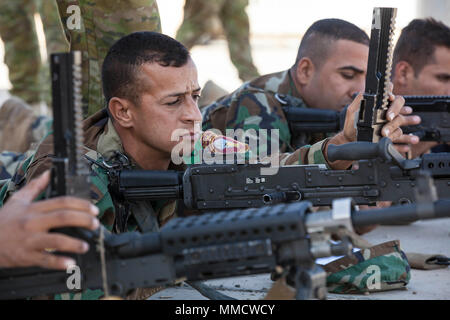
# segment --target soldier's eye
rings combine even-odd
[[[441,82],[450,82],[450,75],[445,74],[443,75],[437,75],[437,80]]]
[[[354,79],[355,75],[354,73],[342,72],[341,75],[344,79],[350,80]]]
[[[177,105],[181,100],[179,98],[174,101],[168,102],[167,101],[166,105],[173,106],[173,105]]]

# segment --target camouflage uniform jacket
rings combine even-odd
[[[292,136],[282,108],[282,100],[295,107],[307,108],[294,84],[288,69],[281,72],[265,75],[245,83],[239,88],[232,93],[221,98],[203,109],[203,130],[215,128],[226,134],[226,129],[241,129],[245,130],[254,129],[279,129],[280,152],[293,152],[294,148],[291,144],[291,140]],[[324,158],[323,156],[311,155],[321,149],[324,141],[327,136],[323,134],[306,134],[304,138],[305,144],[303,154],[308,156],[300,161],[303,164],[315,164],[314,159]],[[267,153],[271,154],[270,141],[267,145]]]
[[[133,201],[129,203],[130,209],[125,216],[118,215],[118,207],[108,189],[109,181],[106,171],[94,163],[91,167],[91,200],[99,209],[99,218],[102,224],[109,230],[113,232],[138,230],[142,232],[158,231],[160,226],[175,215],[176,201]],[[102,109],[83,122],[83,129],[85,133],[85,139],[86,155],[98,161],[109,158],[116,151],[125,154],[120,138],[107,115],[106,110]],[[53,135],[49,135],[39,146],[35,154],[24,161],[19,167],[15,175],[8,184],[4,186],[0,193],[2,204],[6,200],[10,193],[15,191],[51,167],[53,154]],[[57,295],[55,299],[65,298],[86,299],[99,299],[104,293],[100,290],[88,290],[81,295],[69,294]],[[147,298],[151,289],[138,289],[139,293],[133,292],[133,298]],[[132,169],[140,169],[128,155]],[[170,169],[178,170],[184,168],[171,164]],[[120,221],[126,230],[118,226]]]

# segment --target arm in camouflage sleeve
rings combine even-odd
[[[279,157],[279,161],[280,165],[310,164],[325,164],[328,168],[332,167],[328,162],[325,156],[326,149],[330,141],[334,144],[341,144],[349,142],[342,133],[337,135],[331,139],[324,139],[312,145],[307,145],[298,149],[291,153],[286,153],[286,151],[292,150],[290,143],[291,136],[287,122],[279,101],[278,102],[272,94],[265,94],[261,92],[248,91],[242,92],[236,96],[226,97],[225,100],[220,100],[215,104],[220,104],[229,105],[226,112],[222,112],[220,116],[225,119],[214,123],[224,122],[227,129],[232,129],[255,130],[258,134],[257,136],[249,135],[249,138],[255,137],[261,141],[268,141],[264,144],[258,144],[258,154],[261,159],[268,159],[260,154],[271,155],[271,137],[270,130],[279,130],[279,150],[281,154],[273,153],[273,157]],[[346,169],[352,164],[348,161],[337,161],[333,164],[333,168]],[[267,129],[267,138],[260,136],[260,129]],[[215,113],[213,119],[219,117]]]

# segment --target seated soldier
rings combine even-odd
[[[401,95],[450,95],[450,28],[443,23],[430,18],[426,19],[414,19],[403,29],[395,47],[393,58],[393,75],[394,93]],[[412,148],[412,156],[417,157],[433,148],[434,151],[442,151],[449,152],[450,148],[446,144],[437,146],[438,142],[421,142]]]
[[[177,129],[185,129],[184,140],[192,148],[199,134],[198,129],[202,119],[197,105],[200,89],[198,83],[196,67],[187,50],[181,43],[165,35],[153,32],[136,32],[122,38],[113,45],[105,58],[102,70],[103,88],[108,107],[87,118],[84,123],[86,155],[93,159],[92,170],[92,201],[100,208],[99,218],[102,223],[113,232],[123,232],[131,230],[138,230],[142,232],[156,231],[164,223],[175,215],[176,201],[154,201],[142,200],[129,202],[125,208],[108,190],[109,179],[102,165],[103,161],[113,164],[128,159],[128,167],[132,169],[159,170],[177,169],[173,164],[171,156],[172,150],[179,142],[171,137]],[[347,161],[337,161],[329,164],[326,159],[326,142],[338,144],[354,141],[357,136],[353,123],[361,98],[360,94],[349,107],[344,130],[331,138],[311,146],[300,148],[293,153],[280,155],[284,164],[311,163],[323,163],[334,168],[347,168],[351,163]],[[15,180],[17,188],[32,180],[51,166],[53,143],[51,134],[41,143],[31,164],[21,173],[22,177]],[[393,115],[383,129],[383,134],[394,140],[405,140],[399,127],[409,122],[409,118],[401,115],[404,99],[391,97],[392,103],[389,112]],[[89,298],[100,298],[103,294],[100,289],[89,293]],[[144,299],[148,294],[138,295]]]
[[[299,146],[312,144],[327,137],[323,134],[305,134],[301,141],[292,141],[292,136],[282,108],[283,102],[295,107],[304,108],[329,109],[339,111],[352,101],[352,97],[355,93],[364,91],[364,86],[369,48],[369,39],[365,32],[351,23],[338,19],[324,19],[316,22],[307,30],[301,41],[295,63],[290,69],[276,73],[261,76],[248,83],[244,84],[232,93],[221,98],[214,103],[202,109],[204,130],[213,128],[218,129],[224,134],[226,129],[279,129],[279,143],[281,152],[292,151]],[[267,144],[267,153],[275,152]],[[416,137],[407,138],[407,140],[417,142]]]

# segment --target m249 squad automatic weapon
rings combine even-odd
[[[296,289],[296,299],[319,298],[323,300],[326,296],[326,274],[321,267],[315,264],[316,258],[348,254],[352,247],[349,241],[332,242],[329,237],[342,229],[399,221],[411,221],[450,217],[450,200],[442,200],[426,203],[405,205],[373,210],[358,211],[353,208],[351,198],[335,200],[333,210],[312,212],[312,204],[306,201],[289,204],[280,204],[267,207],[224,211],[196,216],[172,219],[158,232],[147,233],[131,232],[120,234],[104,233],[104,264],[96,247],[100,231],[86,231],[80,234],[80,238],[89,243],[90,250],[86,254],[73,256],[82,273],[79,290],[92,289],[103,289],[116,296],[124,296],[133,288],[153,287],[173,284],[177,280],[204,280],[274,272],[286,276],[287,283]],[[9,268],[0,270],[0,299],[18,299],[46,294],[69,292],[67,281],[69,276],[66,272],[39,268]]]

